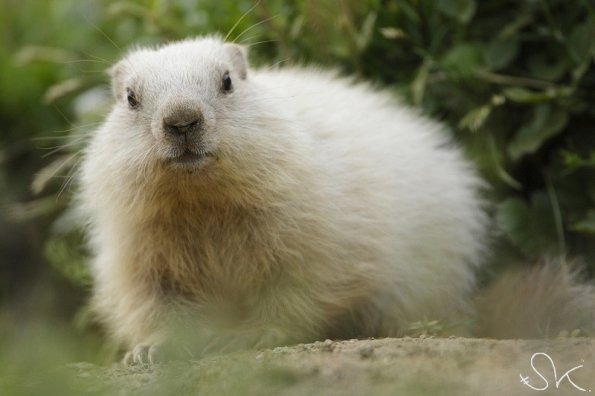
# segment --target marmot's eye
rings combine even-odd
[[[127,88],[127,98],[130,108],[135,109],[139,106],[140,103],[139,102],[135,94],[131,89]]]
[[[224,93],[228,93],[231,92],[232,88],[232,81],[228,71],[226,71],[223,76],[222,81],[222,90]]]

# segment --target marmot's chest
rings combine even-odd
[[[154,224],[152,229],[147,229],[151,236],[145,247],[150,253],[147,257],[152,261],[149,266],[153,271],[157,285],[164,293],[184,296],[194,299],[228,298],[232,297],[243,298],[262,287],[279,269],[280,253],[279,234],[273,230],[263,229],[257,222],[249,223],[235,219],[231,221],[217,223],[204,221],[191,224],[184,222],[176,224]]]

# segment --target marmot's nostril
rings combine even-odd
[[[186,114],[185,116],[177,114],[178,115],[163,117],[163,128],[167,133],[174,134],[185,134],[190,132],[196,130],[200,129],[202,122],[202,117],[197,114],[193,114],[191,118]]]

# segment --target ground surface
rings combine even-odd
[[[106,368],[80,363],[69,366],[77,375],[75,388],[82,393],[100,394],[176,395],[191,394],[270,395],[538,395],[586,395],[595,390],[595,340],[576,338],[545,341],[503,341],[456,338],[405,338],[401,339],[356,340],[337,342],[328,341],[269,350],[237,353],[188,362],[179,362],[142,367],[125,368],[118,365]],[[521,383],[521,375],[527,378],[528,383],[539,390],[534,390]]]

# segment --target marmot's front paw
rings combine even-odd
[[[159,361],[157,357],[159,349],[158,345],[136,345],[131,351],[127,352],[122,362],[126,365],[142,365],[153,364]]]

